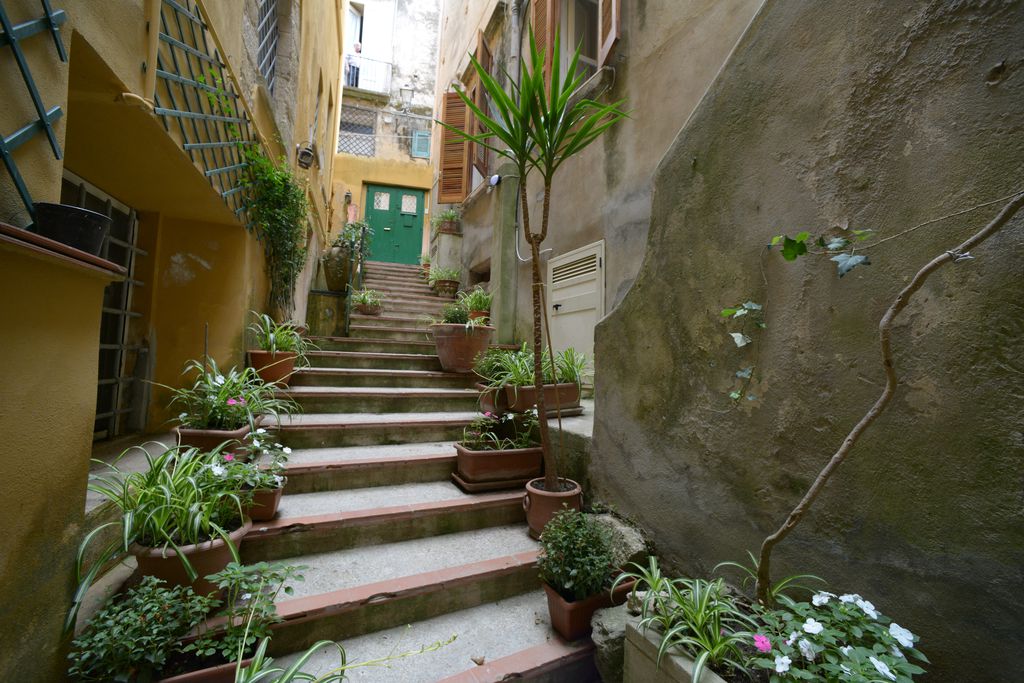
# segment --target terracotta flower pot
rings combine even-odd
[[[460,284],[458,280],[436,280],[434,286],[434,291],[437,296],[451,298],[455,297],[457,291]]]
[[[523,506],[526,513],[530,536],[538,540],[545,526],[564,505],[571,509],[582,510],[582,489],[578,483],[566,478],[559,478],[560,483],[570,485],[571,489],[564,491],[547,491],[542,488],[544,479],[538,478],[526,483],[526,492],[523,498]]]
[[[346,292],[348,284],[350,265],[350,254],[347,248],[335,246],[324,252],[321,258],[327,289],[333,292]]]
[[[173,430],[177,433],[179,445],[195,447],[203,451],[210,451],[226,441],[242,441],[251,429],[248,424],[235,430],[205,430],[177,427]],[[224,452],[231,452],[229,448]]]
[[[264,382],[281,386],[287,386],[289,378],[293,374],[297,358],[297,353],[281,351],[274,353],[261,350],[248,350],[251,365]]]
[[[574,383],[544,384],[544,401],[546,411],[550,412],[558,408],[563,410],[580,406],[580,386]],[[512,412],[524,412],[532,409],[537,403],[537,394],[535,386],[529,385],[527,386],[506,386],[505,391],[508,404],[508,410]]]
[[[139,573],[143,576],[151,575],[163,580],[170,586],[191,586],[197,594],[208,595],[218,591],[217,587],[202,577],[223,570],[233,559],[226,541],[220,537],[198,544],[179,546],[182,554],[187,557],[198,577],[194,582],[190,580],[183,564],[173,548],[155,548],[134,544],[128,549],[137,559]],[[251,520],[245,519],[240,527],[228,535],[236,550],[252,525]]]
[[[252,504],[247,513],[253,522],[271,521],[276,515],[283,493],[284,483],[280,487],[273,489],[258,489],[253,492]]]
[[[382,306],[379,304],[372,306],[364,304],[356,304],[355,308],[357,312],[363,315],[377,316],[381,314]]]
[[[508,402],[505,392],[500,388],[495,389],[489,388],[483,384],[477,383],[475,387],[480,393],[480,402],[481,412],[489,412],[496,416],[501,416],[508,412]]]
[[[430,271],[430,263],[421,264],[422,274],[423,279],[429,277]]]
[[[439,358],[444,370],[451,372],[471,372],[478,356],[486,352],[494,327],[480,326],[473,328],[458,324],[442,324],[431,325]]]
[[[462,444],[456,443],[458,473],[464,481],[471,483],[527,479],[541,475],[543,460],[543,451],[540,447],[532,448],[480,451],[467,449]]]
[[[160,683],[234,683],[236,665],[234,661],[233,662],[205,668],[165,678],[160,679]],[[242,659],[242,669],[247,668],[253,662],[252,658]]]
[[[457,235],[461,233],[461,220],[449,220],[447,221],[443,221],[438,224],[438,233],[453,234]]]
[[[472,319],[485,319],[489,318],[489,311],[469,311],[469,317]]]
[[[546,595],[552,627],[566,640],[573,641],[588,635],[591,631],[591,621],[595,611],[624,603],[635,583],[635,579],[618,585],[613,594],[604,591],[583,600],[567,601],[554,589],[545,582],[543,585]]]

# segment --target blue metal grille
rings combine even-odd
[[[178,141],[194,163],[237,216],[245,211],[244,183],[245,147],[256,143],[252,128],[233,83],[227,75],[224,62],[215,48],[206,23],[195,0],[163,0],[160,13],[160,41],[157,57],[157,88],[154,96],[155,110],[168,133]]]
[[[61,107],[45,108],[20,44],[24,40],[44,31],[49,31],[54,41],[58,55],[62,61],[67,61],[67,54],[58,28],[68,20],[64,10],[52,11],[48,0],[41,0],[45,15],[41,18],[15,25],[11,23],[2,1],[0,0],[0,26],[4,30],[0,37],[0,47],[10,47],[38,117],[8,136],[0,135],[0,156],[30,216],[34,219],[35,212],[32,199],[12,155],[15,150],[39,133],[45,133],[56,159],[62,159],[62,152],[52,125],[63,113]]]

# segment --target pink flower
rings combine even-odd
[[[238,402],[233,398],[229,398],[226,402],[228,406],[233,406],[237,404]]]
[[[757,633],[754,637],[754,644],[756,649],[760,652],[765,653],[769,652],[772,648],[770,641],[766,636]]]
[[[492,413],[489,411],[487,411],[483,413],[485,417],[493,417]]]
[[[231,461],[235,460],[233,455],[229,453],[224,455],[224,460],[227,461]]]

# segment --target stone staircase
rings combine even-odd
[[[479,410],[471,376],[442,371],[428,328],[431,316],[438,317],[445,302],[432,294],[419,275],[419,267],[368,262],[365,285],[383,294],[382,316],[352,316],[352,338],[314,338],[320,350],[310,354],[310,367],[296,373],[287,392],[305,410],[281,426],[280,440],[293,448],[281,510],[274,521],[256,524],[242,545],[243,561],[281,560],[306,566],[305,581],[294,584],[294,595],[277,604],[284,621],[276,627],[271,651],[284,663],[320,638],[341,641],[352,663],[410,651],[455,635],[457,640],[438,651],[396,660],[387,666],[351,670],[349,680],[384,681],[498,681],[510,677],[555,681],[595,681],[591,642],[565,643],[550,629],[545,598],[536,574],[537,543],[528,538],[519,490],[469,495],[449,482],[456,458],[453,443]],[[311,673],[323,673],[336,666],[336,655],[324,651],[306,666]]]

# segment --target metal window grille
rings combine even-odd
[[[410,194],[403,194],[401,200],[401,213],[416,214],[417,212],[417,196]]]
[[[338,151],[360,156],[375,157],[375,134],[377,114],[374,110],[351,106],[342,106],[341,121],[338,145]]]
[[[277,4],[277,0],[258,0],[258,20],[257,31],[259,43],[258,42],[257,58],[259,70],[265,79],[269,90],[273,93],[275,81],[275,73],[277,50],[279,35]]]
[[[417,130],[412,132],[412,141],[410,153],[411,157],[417,158],[430,159],[431,130]]]
[[[390,194],[386,192],[381,192],[379,191],[374,193],[373,204],[373,208],[376,210],[386,211],[390,209]]]

